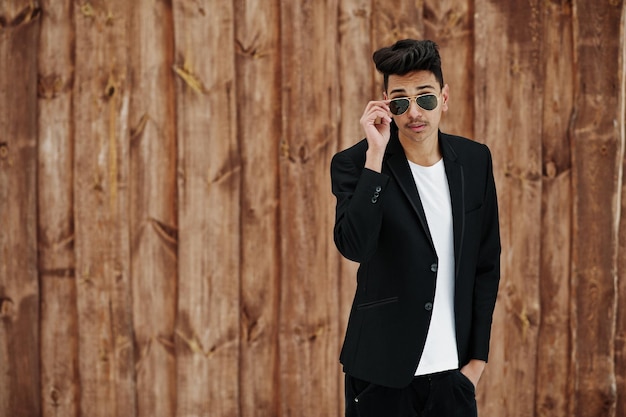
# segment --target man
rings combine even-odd
[[[345,373],[346,416],[398,417],[403,416],[477,416],[475,390],[488,358],[490,333],[500,274],[500,244],[497,203],[490,151],[484,144],[439,132],[440,117],[448,108],[449,86],[444,84],[437,45],[430,41],[402,40],[373,54],[373,59],[384,80],[383,100],[369,101],[360,120],[366,138],[334,156],[331,165],[332,190],[337,199],[334,240],[342,256],[360,263],[357,275],[357,287],[340,359]]]

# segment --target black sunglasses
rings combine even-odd
[[[434,110],[438,105],[438,97],[434,94],[425,94],[425,95],[397,98],[390,100],[389,106],[391,113],[395,115],[401,115],[405,113],[409,108],[411,99],[415,99],[418,106],[425,110],[430,111]]]

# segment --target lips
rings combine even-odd
[[[422,123],[412,123],[407,125],[409,129],[410,129],[415,132],[420,132],[424,130],[426,128],[426,124]]]

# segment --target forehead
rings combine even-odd
[[[387,91],[389,95],[400,94],[417,94],[425,92],[438,92],[439,88],[439,84],[434,74],[429,71],[416,71],[401,75],[391,74],[388,79]]]

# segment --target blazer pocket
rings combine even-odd
[[[374,308],[398,302],[399,298],[400,297],[394,296],[396,297],[391,297],[379,300],[363,303],[357,305],[357,310],[362,310]]]
[[[484,204],[479,204],[478,206],[472,207],[468,210],[465,211],[465,213],[466,215],[471,214],[482,209],[483,205]]]

